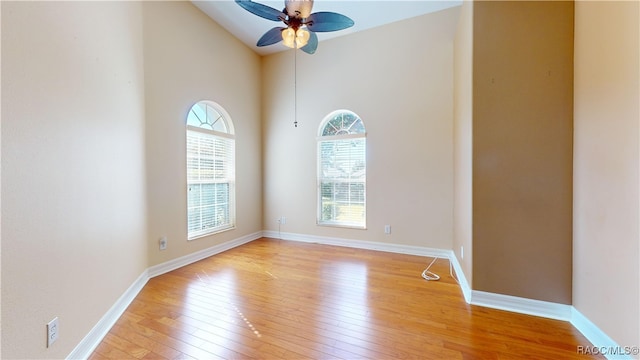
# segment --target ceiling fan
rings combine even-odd
[[[273,21],[282,21],[287,27],[275,27],[265,33],[257,42],[257,46],[261,47],[271,45],[283,41],[284,45],[291,48],[298,48],[309,54],[315,53],[318,43],[316,32],[329,32],[341,30],[348,28],[354,25],[354,21],[348,17],[344,15],[332,12],[321,12],[311,13],[313,5],[313,0],[285,0],[285,8],[280,11],[269,6],[254,2],[250,0],[235,0],[236,3],[248,11],[263,18]]]

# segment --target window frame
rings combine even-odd
[[[236,165],[235,148],[235,137],[233,124],[229,115],[220,105],[212,101],[205,100],[196,102],[189,110],[185,127],[185,158],[186,190],[187,202],[186,206],[187,234],[187,240],[189,241],[234,229],[236,228],[236,207],[235,174]],[[226,197],[227,199],[227,210],[229,221],[224,224],[197,230],[190,230],[190,211],[193,205],[189,202],[191,187],[195,184],[228,184]],[[229,152],[224,157],[217,159],[214,154],[211,171],[216,171],[216,167],[217,161],[226,161],[229,167],[223,167],[226,176],[222,182],[217,179],[203,179],[200,175],[198,180],[194,180],[190,179],[190,173],[191,169],[189,163],[191,156],[189,145],[189,140],[190,134],[207,138],[212,140],[213,148],[214,149],[221,145],[217,142],[222,141],[222,147]],[[189,121],[191,114],[197,106],[204,106],[206,115],[209,108],[213,109],[219,116],[212,124],[204,123],[198,118],[201,123],[200,126],[190,124]],[[213,130],[213,126],[218,120],[222,120],[226,132]],[[215,199],[210,206],[215,207],[220,205]],[[200,153],[196,157],[201,164],[202,157]]]
[[[317,184],[317,192],[316,196],[317,202],[317,208],[316,225],[321,226],[357,229],[367,229],[367,221],[366,210],[367,206],[366,195],[366,185],[367,181],[366,176],[367,153],[366,148],[366,130],[363,120],[351,110],[335,110],[325,117],[320,124],[318,131],[317,142],[317,153],[316,157],[317,165],[317,174],[316,178]],[[362,207],[363,217],[361,222],[345,221],[337,220],[335,216],[329,220],[323,220],[323,210],[324,206],[322,189],[327,180],[331,178],[323,175],[323,153],[322,149],[323,143],[333,143],[345,141],[352,141],[355,139],[362,139],[364,148],[362,158],[364,164],[362,181],[343,181],[350,186],[361,183],[362,185]],[[323,135],[327,126],[338,116],[347,114],[356,118],[354,123],[359,121],[361,126],[362,131],[354,133],[342,133],[335,135]],[[338,179],[334,179],[333,183],[339,183]],[[349,189],[349,194],[351,194],[351,189]]]

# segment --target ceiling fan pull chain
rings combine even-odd
[[[298,128],[297,127],[298,125],[297,118],[297,49],[295,48],[293,49],[294,55],[294,127]]]

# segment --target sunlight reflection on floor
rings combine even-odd
[[[203,270],[201,272],[196,274],[200,283],[206,288],[208,288],[213,294],[217,293],[220,289],[224,289],[225,293],[223,302],[229,307],[235,312],[256,337],[260,338],[262,335],[256,328],[250,320],[246,317],[233,300],[232,297],[236,297],[235,290],[236,281],[235,276],[232,272],[226,271],[211,276]]]

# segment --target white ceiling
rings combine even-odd
[[[327,33],[318,33],[320,44],[324,40],[371,28],[460,5],[463,0],[446,0],[442,1],[426,0],[401,1],[391,0],[348,0],[344,1],[330,0],[314,0],[313,12],[328,11],[336,12],[347,16],[354,20],[355,26],[345,30]],[[260,55],[266,55],[288,49],[281,43],[264,47],[255,46],[256,42],[265,32],[274,27],[283,25],[282,23],[270,21],[250,13],[239,6],[232,0],[211,0],[207,1],[191,1],[201,10]],[[271,0],[262,1],[257,0],[257,2],[280,10],[284,8],[284,0],[275,1]]]

